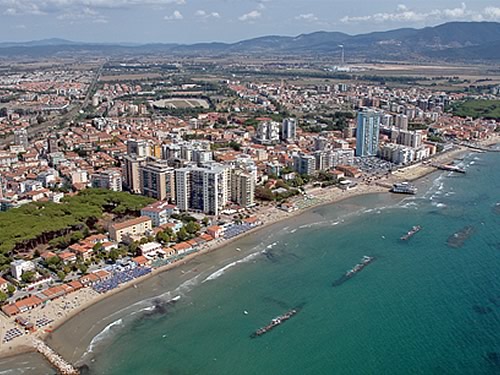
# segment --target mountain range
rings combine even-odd
[[[0,43],[0,57],[15,56],[28,56],[33,57],[42,56],[88,54],[97,54],[113,56],[120,55],[154,54],[187,55],[265,54],[270,55],[307,55],[311,56],[326,55],[339,55],[341,44],[345,48],[347,59],[364,60],[426,61],[434,60],[449,61],[484,61],[493,62],[500,61],[500,22],[451,22],[437,26],[420,29],[404,28],[394,30],[355,35],[351,35],[339,32],[329,32],[323,31],[299,35],[295,37],[281,36],[265,36],[233,43],[200,43],[187,45],[181,44],[158,44],[90,43],[75,42],[62,39],[51,39],[18,43]]]

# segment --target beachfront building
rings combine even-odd
[[[212,238],[216,239],[222,237],[224,232],[224,229],[220,226],[215,225],[215,226],[208,227],[206,230],[207,234],[211,236]]]
[[[111,239],[118,242],[122,242],[125,235],[141,236],[152,230],[152,219],[146,216],[141,216],[141,217],[129,220],[124,222],[111,225],[110,230],[109,229]]]
[[[19,260],[15,260],[10,264],[11,272],[12,276],[17,280],[21,280],[23,273],[33,271],[35,270],[35,264],[31,261]]]
[[[235,203],[244,208],[251,207],[255,205],[254,199],[255,195],[255,190],[256,180],[254,175],[246,172],[242,170],[233,170],[231,178],[231,201]]]
[[[190,210],[199,211],[211,215],[218,215],[222,209],[226,206],[229,201],[230,195],[230,181],[231,171],[229,167],[219,164],[212,163],[203,168],[199,167],[190,167],[177,169],[175,172],[176,182],[176,203],[180,211],[186,211]]]
[[[294,168],[296,172],[302,175],[313,175],[316,170],[316,160],[315,156],[302,153],[294,156],[293,161],[294,159]]]
[[[149,217],[152,221],[153,227],[157,227],[162,226],[168,223],[168,220],[172,214],[178,213],[178,210],[176,206],[167,202],[163,201],[158,201],[141,209],[141,216],[145,216]]]
[[[366,109],[359,112],[358,115],[356,137],[356,156],[366,157],[369,156],[376,156],[378,152],[379,140],[379,135],[381,116],[379,112],[370,109]]]
[[[167,161],[154,159],[149,161],[144,165],[140,167],[140,178],[142,194],[159,200],[175,201],[175,180],[174,169],[169,166]]]

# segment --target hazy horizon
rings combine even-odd
[[[376,3],[363,0],[298,0],[294,1],[278,0],[85,0],[0,0],[0,30],[3,42],[21,42],[57,38],[88,43],[170,43],[189,44],[207,42],[219,42],[230,43],[267,35],[293,36],[318,31],[335,31],[351,34],[361,34],[376,31],[384,31],[406,27],[419,28],[455,21],[500,21],[500,8],[495,0],[477,0],[472,3],[450,0],[441,0],[438,6],[435,1],[425,0],[411,6],[399,0],[382,0]]]

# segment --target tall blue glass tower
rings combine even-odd
[[[356,146],[356,156],[366,157],[367,156],[376,156],[378,152],[380,123],[381,121],[381,116],[379,112],[368,109],[358,112],[357,126],[356,139],[357,137]]]

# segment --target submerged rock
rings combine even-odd
[[[475,230],[476,229],[472,226],[466,226],[459,231],[455,233],[448,237],[447,241],[447,245],[450,247],[455,248],[461,248],[464,244],[466,240],[472,236]]]

